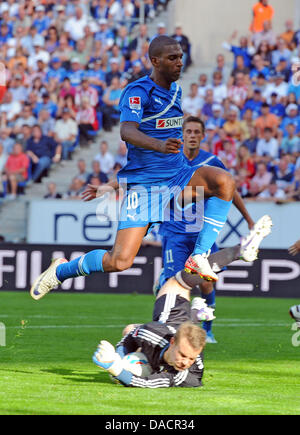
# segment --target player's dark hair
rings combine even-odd
[[[178,41],[173,38],[170,37],[165,35],[162,35],[155,38],[154,38],[150,44],[149,49],[148,51],[150,60],[154,57],[160,57],[162,54],[165,46],[174,45],[179,45]]]
[[[203,135],[205,135],[205,124],[199,117],[193,116],[188,116],[186,119],[185,117],[182,128],[184,130],[189,122],[193,122],[198,123],[201,125],[202,129]]]

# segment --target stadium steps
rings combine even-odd
[[[56,183],[58,192],[63,194],[68,191],[72,178],[78,173],[77,164],[78,159],[85,159],[87,166],[87,172],[91,172],[91,164],[94,158],[99,152],[99,146],[102,140],[107,140],[109,147],[109,151],[115,154],[118,148],[120,139],[119,128],[117,125],[111,133],[100,131],[98,135],[93,142],[90,147],[84,148],[77,148],[73,154],[72,159],[58,164],[53,167],[49,173],[49,176],[43,178],[42,183],[35,183],[28,188],[26,193],[29,194],[28,199],[34,199],[41,198],[47,193],[47,184],[52,181]]]
[[[27,211],[26,213],[27,205],[27,201],[21,201],[17,200],[10,203],[2,203],[0,207],[0,234],[4,236],[6,241],[10,242],[19,242],[25,239],[27,223]]]
[[[79,158],[85,159],[87,166],[87,171],[90,172],[92,160],[99,151],[99,145],[102,140],[107,140],[111,152],[115,154],[118,148],[120,139],[119,126],[115,126],[112,132],[108,132],[100,131],[98,135],[90,146],[86,148],[77,148],[74,152],[71,160],[53,166],[49,172],[49,176],[43,178],[41,183],[35,183],[26,188],[26,195],[21,195],[14,201],[6,202],[2,202],[0,206],[0,234],[5,236],[6,241],[15,242],[26,240],[27,228],[27,210],[29,202],[32,200],[42,199],[47,192],[47,184],[52,181],[56,183],[57,187],[57,192],[63,193],[67,192],[71,183],[73,177],[78,173],[77,166],[77,162]]]

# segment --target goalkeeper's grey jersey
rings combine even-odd
[[[170,340],[176,332],[174,328],[158,322],[150,322],[134,329],[118,343],[117,348],[120,346],[124,347],[125,354],[137,351],[138,347],[145,354],[154,373],[146,377],[140,377],[133,375],[130,382],[129,386],[149,388],[178,387],[198,387],[202,385],[201,381],[202,379],[204,368],[202,357],[200,354],[195,362],[190,368],[183,371],[178,371],[163,361],[163,355],[169,346]]]

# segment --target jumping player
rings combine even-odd
[[[181,107],[181,90],[177,83],[182,69],[182,50],[177,41],[166,36],[159,36],[152,41],[149,48],[149,54],[153,67],[151,76],[144,77],[128,85],[120,98],[121,124],[121,136],[128,146],[128,163],[118,174],[120,185],[126,184],[126,192],[121,211],[118,230],[114,246],[111,251],[94,250],[70,262],[62,258],[55,260],[48,269],[35,280],[31,289],[31,296],[38,300],[65,280],[69,278],[88,275],[95,272],[108,272],[121,271],[130,267],[141,245],[143,238],[153,223],[164,221],[164,211],[171,198],[179,195],[186,186],[190,186],[192,193],[192,200],[196,201],[201,197],[198,188],[202,186],[206,200],[205,218],[202,230],[198,236],[193,253],[185,264],[192,273],[197,273],[205,279],[215,281],[219,278],[212,270],[207,259],[207,253],[215,241],[218,233],[226,221],[235,189],[235,184],[230,174],[219,168],[205,166],[198,168],[188,167],[181,152],[182,140],[182,127],[183,113]]]

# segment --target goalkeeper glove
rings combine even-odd
[[[196,316],[199,322],[200,321],[211,321],[215,319],[214,312],[214,308],[208,307],[204,299],[197,297],[193,299],[191,308],[194,312],[195,309]]]
[[[122,360],[119,354],[115,350],[114,346],[107,341],[102,340],[93,356],[93,362],[97,365],[103,369],[108,371],[111,375],[116,376],[120,374],[123,369],[123,365]]]

